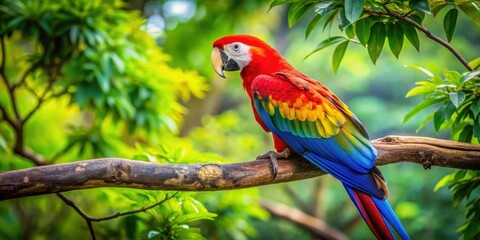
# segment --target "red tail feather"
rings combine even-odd
[[[354,196],[358,205],[359,209],[363,216],[367,224],[378,240],[379,239],[394,239],[394,237],[390,231],[384,220],[381,215],[381,214],[373,201],[370,196],[362,192],[357,190],[353,190]]]

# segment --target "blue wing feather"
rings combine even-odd
[[[382,214],[383,217],[390,223],[400,236],[404,239],[410,239],[407,232],[406,231],[397,217],[395,213],[389,204],[385,199],[381,199],[375,198],[373,197],[372,199],[375,203],[376,206]]]
[[[373,177],[359,168],[358,170],[344,164],[343,159],[350,159],[353,157],[358,157],[358,154],[363,154],[356,151],[351,155],[346,152],[333,137],[327,138],[314,138],[297,136],[288,131],[290,129],[286,126],[282,126],[278,117],[272,117],[263,106],[260,99],[254,97],[254,102],[257,112],[266,125],[274,134],[278,136],[292,147],[294,151],[300,154],[321,169],[339,179],[344,183],[380,198],[384,198],[384,192],[377,188]],[[376,152],[373,147],[369,156],[374,159]]]

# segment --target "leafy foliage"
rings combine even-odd
[[[189,100],[191,96],[202,97],[208,88],[203,77],[192,71],[186,71],[172,67],[168,63],[170,57],[163,52],[146,32],[141,30],[145,20],[137,13],[122,10],[123,4],[119,1],[25,1],[4,1],[0,6],[1,76],[0,93],[0,140],[2,152],[1,170],[8,170],[22,167],[26,161],[15,154],[21,154],[27,149],[32,149],[34,156],[25,160],[45,159],[46,163],[63,162],[81,158],[116,156],[132,157],[133,153],[144,154],[144,149],[173,139],[183,119],[184,108],[179,102]],[[192,196],[181,195],[171,199],[148,211],[147,215],[131,215],[117,220],[95,232],[100,236],[112,238],[134,238],[143,237],[162,238],[201,239],[200,229],[189,226],[201,220],[212,220],[216,215],[210,212]],[[166,197],[165,193],[143,192],[125,194],[135,203],[127,206],[117,203],[125,200],[112,191],[107,194],[92,191],[87,201],[113,207],[97,208],[97,213],[109,214],[112,208],[140,207],[160,201]],[[47,208],[29,200],[22,200],[14,207],[20,211],[31,208],[36,210],[19,215],[2,211],[9,205],[2,205],[1,216],[9,215],[18,226],[26,222],[31,214],[58,216],[65,213],[57,208]],[[11,224],[2,224],[1,238],[27,238],[41,235],[41,230],[32,226],[27,230],[10,231]],[[166,146],[161,153],[177,161],[185,155]],[[43,233],[52,238],[63,236],[67,230],[59,227],[55,232]],[[44,223],[50,225],[59,220],[53,217]],[[189,158],[195,157],[193,153],[189,153]],[[58,200],[55,205],[62,206]],[[48,209],[57,210],[48,213]]]
[[[407,93],[407,97],[419,95],[423,95],[425,100],[418,105],[405,116],[404,121],[409,120],[412,116],[429,107],[435,105],[439,106],[424,120],[419,129],[433,119],[435,131],[445,130],[449,129],[452,139],[459,141],[473,143],[479,143],[480,135],[480,90],[479,86],[480,82],[480,71],[468,72],[461,74],[455,71],[443,70],[444,78],[433,74],[424,68],[413,66],[418,69],[427,74],[429,80],[417,82],[418,86],[414,88]],[[435,188],[437,190],[446,186],[453,191],[453,203],[456,208],[464,199],[466,202],[466,221],[458,230],[462,235],[464,239],[474,239],[480,237],[480,229],[477,227],[480,220],[479,209],[480,211],[480,199],[478,193],[480,189],[479,171],[473,171],[459,170],[441,179]]]
[[[465,216],[467,220],[463,225],[458,228],[458,231],[463,234],[463,239],[476,239],[480,237],[480,232],[477,224],[480,220],[480,199],[477,197],[480,190],[480,171],[474,171],[460,170],[446,176],[441,180],[439,182],[435,188],[435,191],[447,186],[453,193],[453,201],[455,208],[464,201],[466,202],[466,209]]]
[[[216,214],[210,213],[200,202],[189,196],[181,196],[179,197],[173,198],[160,205],[159,207],[149,211],[158,222],[158,226],[148,231],[148,239],[206,239],[201,235],[199,227],[191,227],[187,224],[201,220],[213,220]],[[149,194],[143,196],[147,199]],[[132,199],[138,199],[137,195]],[[143,205],[145,205],[144,201]]]
[[[424,96],[425,100],[412,110],[405,116],[404,121],[408,121],[412,116],[429,107],[436,104],[441,106],[426,118],[420,128],[424,126],[428,121],[433,120],[435,129],[437,132],[443,129],[450,129],[452,137],[456,140],[464,142],[478,142],[480,138],[480,132],[479,111],[480,97],[478,84],[480,83],[480,71],[472,72],[466,72],[463,75],[455,71],[443,70],[444,78],[433,74],[427,70],[420,67],[412,66],[422,71],[428,75],[429,79],[425,81],[416,82],[418,86],[409,91],[406,96],[409,97],[419,95]]]
[[[313,8],[316,14],[307,27],[305,37],[309,37],[314,27],[323,20],[323,30],[328,29],[332,31],[333,22],[337,19],[339,29],[344,32],[349,42],[359,43],[366,47],[371,60],[375,64],[383,49],[385,40],[388,38],[389,47],[391,51],[397,58],[402,50],[403,42],[406,38],[418,51],[420,48],[420,44],[418,36],[425,14],[435,16],[442,8],[453,6],[443,18],[445,33],[449,42],[452,40],[455,29],[458,16],[458,9],[468,16],[478,25],[480,24],[478,10],[480,6],[478,2],[466,1],[433,1],[421,0],[399,1],[330,0],[326,1],[310,1],[293,0],[289,1],[273,1],[271,7],[283,4],[291,3],[288,13],[288,21],[290,28],[296,24],[305,16],[307,11]],[[333,61],[333,69],[335,74],[342,59],[337,57],[338,61]],[[317,47],[311,54],[324,48]],[[329,41],[330,37],[323,42]]]
[[[39,1],[9,1],[1,8],[2,18],[1,35],[8,46],[11,41],[25,40],[36,48],[32,53],[23,53],[28,57],[24,63],[31,66],[25,71],[25,76],[16,83],[19,87],[48,86],[42,95],[49,96],[66,95],[71,96],[71,103],[86,111],[95,110],[94,119],[101,120],[109,117],[114,124],[121,124],[129,128],[130,133],[137,130],[146,130],[153,136],[164,131],[176,131],[184,109],[177,103],[177,99],[187,100],[192,95],[200,97],[207,88],[201,77],[194,73],[171,68],[166,63],[169,58],[158,49],[153,41],[144,41],[150,37],[143,31],[138,31],[144,21],[138,16],[132,16],[114,9],[122,6],[118,1],[102,4],[96,1],[77,1],[71,4],[69,0],[50,4],[43,4]],[[80,126],[100,134],[100,121],[94,121],[88,126]],[[119,27],[108,28],[107,22]],[[162,102],[164,107],[157,107],[156,102]],[[93,132],[81,130],[91,136]],[[41,92],[32,92],[34,96]],[[18,30],[22,30],[20,38]]]

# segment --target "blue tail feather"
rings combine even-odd
[[[384,199],[380,199],[373,197],[372,198],[372,199],[379,210],[382,214],[382,215],[387,221],[396,231],[399,235],[401,237],[406,240],[410,239],[408,234],[401,223],[396,215],[388,202]]]
[[[378,239],[395,239],[391,229],[392,226],[400,237],[405,240],[409,240],[410,238],[391,207],[386,199],[380,199],[374,196],[369,196],[373,203],[376,209],[380,213],[383,223],[379,223],[377,218],[377,222],[373,222],[372,215],[368,215],[368,213],[374,211],[374,209],[367,209],[366,205],[357,199],[355,191],[358,191],[344,184],[346,190],[350,197],[352,201],[358,209],[363,218],[367,224],[371,229]],[[383,234],[379,232],[381,232],[382,228],[385,229],[385,225],[388,232],[388,234],[386,229]]]

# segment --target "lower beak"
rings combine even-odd
[[[223,72],[224,70],[229,71],[233,71],[240,70],[240,68],[237,62],[231,58],[229,58],[227,54],[217,47],[214,47],[211,56],[211,62],[214,69],[217,74],[222,77],[225,78],[225,76]]]
[[[214,69],[217,74],[223,78],[225,78],[225,76],[223,72],[224,68],[224,62],[226,62],[228,58],[225,53],[218,48],[219,47],[214,47],[211,56],[211,62]]]

